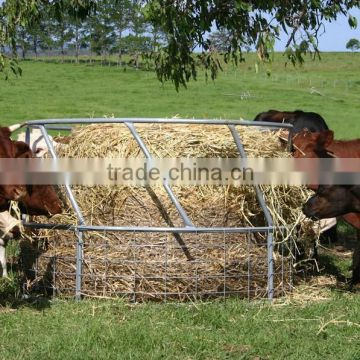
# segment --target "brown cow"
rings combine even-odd
[[[319,219],[336,217],[351,213],[360,213],[360,185],[319,185],[316,194],[311,197],[303,206],[303,211],[306,216],[313,219]]]
[[[22,212],[31,215],[41,215],[50,216],[61,213],[61,202],[55,191],[54,187],[51,185],[26,185],[26,193],[19,201],[20,208]],[[16,158],[33,158],[34,155],[29,146],[25,142],[19,141],[12,141],[15,151]],[[8,202],[6,198],[0,196],[0,210],[5,210],[8,206]]]
[[[31,215],[44,215],[49,217],[53,215],[61,213],[62,208],[60,200],[57,195],[53,186],[49,185],[27,185],[25,196],[19,199],[19,205],[21,212]],[[0,196],[0,211],[4,211],[0,215],[0,231],[4,231],[0,239],[0,266],[2,269],[2,276],[7,277],[5,250],[6,246],[7,240],[13,237],[18,231],[18,224],[16,219],[12,218],[10,214],[5,210],[9,209],[9,200]],[[21,141],[13,141],[12,144],[16,158],[32,158],[34,156],[29,146],[25,143]]]
[[[290,132],[291,137],[295,134],[301,131],[306,128],[312,132],[316,132],[330,129],[329,128],[325,121],[319,114],[312,112],[305,112],[300,110],[292,111],[294,112],[284,111],[271,110],[258,114],[254,119],[254,121],[276,122],[279,123],[288,123],[294,125]]]
[[[333,131],[329,130],[313,133],[305,129],[292,138],[294,151],[292,155],[296,158],[327,158],[331,157],[350,158],[356,158],[360,157],[360,139],[350,140],[334,140],[334,135]]]
[[[331,130],[315,133],[305,130],[304,130],[293,137],[293,145],[294,149],[293,156],[296,158],[327,158],[331,157],[350,158],[360,158],[360,139],[350,140],[345,141],[339,140],[334,140],[334,134]],[[347,222],[355,227],[360,221],[360,215],[348,213],[343,215],[342,218]],[[316,191],[318,187],[317,185],[311,185],[310,188]]]
[[[303,211],[306,216],[313,219],[322,219],[336,216],[340,216],[357,229],[357,233],[358,241],[353,254],[353,265],[352,284],[356,285],[360,284],[360,185],[320,185],[318,188],[317,193],[306,202],[303,207]]]
[[[325,131],[317,133],[312,133],[305,130],[293,137],[294,152],[292,156],[299,158],[327,158],[331,157],[348,158],[360,158],[360,139],[344,141],[338,140],[334,140],[334,133],[331,131]],[[340,217],[357,229],[360,229],[360,214],[352,212],[353,207],[349,207],[349,204],[346,204],[348,213],[344,213],[344,208]],[[353,283],[360,283],[360,249],[358,246],[354,252],[353,267]],[[336,194],[331,191],[331,187],[321,186],[320,193],[323,191],[325,193],[330,190],[331,196],[335,196],[341,193],[344,197],[344,191],[348,187],[339,187]],[[315,213],[310,213],[310,203],[316,202],[313,200],[305,205],[304,210],[305,215],[315,215]],[[310,187],[317,191],[318,185]],[[327,216],[331,214],[330,207]]]
[[[15,158],[16,154],[16,150],[15,146],[10,137],[12,132],[21,127],[21,125],[14,125],[9,127],[0,127],[0,158]],[[25,185],[0,185],[0,197],[9,200],[19,200],[26,195],[26,189]]]

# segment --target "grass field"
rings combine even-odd
[[[203,74],[199,74],[198,81],[190,83],[187,90],[182,89],[177,93],[171,83],[160,84],[153,73],[128,68],[125,72],[117,67],[51,63],[28,61],[22,63],[24,77],[0,83],[0,123],[4,124],[33,119],[74,117],[99,117],[113,114],[117,117],[171,117],[175,115],[200,118],[253,119],[257,113],[273,108],[287,110],[301,109],[320,113],[334,130],[339,138],[351,138],[360,134],[359,114],[360,110],[360,54],[339,54],[324,54],[322,62],[314,62],[310,60],[300,69],[296,69],[291,66],[285,67],[280,54],[272,67],[272,76],[268,78],[263,67],[257,75],[254,70],[254,56],[250,54],[248,61],[235,68],[228,66],[215,82],[210,81],[206,82]]]
[[[360,296],[339,288],[333,285],[299,287],[293,296],[271,306],[265,302],[255,303],[234,299],[218,302],[187,304],[148,304],[130,305],[117,300],[87,300],[80,303],[41,299],[30,301],[11,302],[0,308],[0,359],[244,359],[360,359]],[[321,113],[339,138],[360,137],[360,54],[341,54],[324,54],[322,62],[308,61],[302,69],[285,68],[280,54],[272,67],[272,76],[268,79],[263,68],[255,74],[253,55],[236,69],[230,66],[214,81],[205,82],[203,74],[185,90],[175,91],[171,83],[160,84],[153,73],[131,69],[125,71],[113,66],[62,64],[27,61],[22,64],[24,77],[0,83],[0,121],[2,125],[33,119],[76,117],[99,117],[113,114],[118,117],[170,117],[174,116],[204,118],[251,119],[259,112],[273,108],[287,110],[301,109]],[[338,272],[347,273],[351,258],[331,260],[327,263],[335,264]]]
[[[37,308],[26,307],[15,311],[6,308],[0,311],[2,341],[0,347],[0,359],[180,359],[295,359],[345,359],[352,360],[360,358],[360,296],[354,297],[339,293],[333,296],[331,301],[327,301],[270,306],[263,303],[248,304],[242,301],[230,300],[226,302],[197,303],[189,305],[163,304],[130,305],[117,301],[85,301],[80,304],[60,301],[37,303]]]

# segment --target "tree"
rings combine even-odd
[[[348,12],[355,7],[360,8],[360,0],[296,0],[292,1],[262,0],[131,0],[136,6],[136,17],[132,18],[134,36],[143,36],[142,31],[135,30],[137,19],[144,24],[148,22],[166,35],[166,44],[160,47],[159,51],[152,53],[158,77],[161,81],[172,80],[177,88],[184,85],[192,78],[196,79],[199,66],[201,66],[215,78],[221,66],[219,58],[211,49],[211,44],[208,35],[213,31],[226,31],[230,36],[230,45],[223,55],[225,60],[237,62],[243,60],[243,50],[250,46],[256,48],[262,61],[270,61],[275,41],[279,37],[280,29],[284,30],[288,37],[285,54],[290,62],[294,64],[303,62],[305,53],[310,52],[315,56],[319,56],[318,37],[324,27],[324,21],[335,21],[340,14],[348,16],[350,27],[356,27],[356,19]],[[15,41],[17,25],[23,25],[30,19],[42,17],[37,10],[41,5],[60,7],[67,2],[71,14],[79,21],[91,13],[96,7],[96,0],[6,0],[0,7],[0,73],[8,66],[16,54],[8,56],[1,49]],[[194,56],[193,52],[198,47],[202,50],[199,57]],[[145,21],[140,17],[141,12],[145,15]]]
[[[24,59],[26,58],[26,54],[27,52],[31,47],[29,35],[26,28],[27,27],[19,26],[17,30],[17,38],[16,43],[18,48],[20,48],[21,52],[21,58]]]
[[[118,56],[118,65],[122,65],[122,56],[125,51],[126,43],[123,37],[125,31],[129,29],[131,16],[133,9],[134,4],[133,4],[132,0],[104,0],[104,3],[107,8],[107,12],[113,25],[113,29],[116,35],[115,43],[112,49],[113,52],[117,52]]]
[[[202,53],[200,57],[202,66],[215,78],[222,64],[211,50],[211,40],[208,35],[213,31],[225,31],[229,36],[230,44],[224,54],[225,61],[232,60],[236,62],[243,60],[243,50],[248,46],[255,46],[263,61],[270,61],[274,46],[274,41],[279,37],[280,29],[284,30],[288,37],[286,48],[287,59],[294,64],[304,61],[303,53],[310,51],[316,56],[319,52],[317,39],[325,21],[335,21],[340,14],[349,15],[349,26],[356,27],[356,19],[348,13],[351,8],[360,6],[359,0],[311,0],[299,1],[255,0],[251,1],[243,0],[184,0],[180,1],[166,0],[148,0],[145,9],[147,18],[153,25],[157,25],[167,36],[168,43],[154,57],[155,64],[158,77],[161,81],[172,80],[177,88],[184,85],[192,78],[196,79],[198,66],[198,61],[193,55],[194,48],[200,47]],[[304,42],[309,45],[304,47]]]
[[[356,51],[360,49],[360,41],[357,39],[353,38],[349,40],[346,45],[346,49],[350,49],[352,51]]]
[[[100,15],[100,13],[92,17],[90,23],[91,30],[90,31],[91,35],[90,36],[90,45],[91,51],[105,58],[105,56],[111,52],[114,46],[115,42],[115,37],[114,30],[111,24],[104,14]]]
[[[79,19],[83,19],[96,9],[96,0],[5,0],[0,6],[0,72],[5,73],[5,77],[8,77],[10,71],[16,75],[21,74],[21,69],[18,65],[17,60],[16,48],[17,30],[20,26],[24,27],[31,23],[34,28],[36,23],[40,25],[44,15],[43,9],[56,8],[55,14],[59,18],[63,8],[68,9],[69,14],[75,15]],[[10,55],[5,51],[8,46],[13,50]],[[34,45],[38,48],[38,35],[36,35]]]
[[[212,48],[220,53],[226,53],[231,46],[231,34],[227,31],[223,29],[219,30],[221,31],[216,31],[211,33],[209,37],[209,48]]]
[[[65,8],[67,4],[63,4],[64,8],[60,9],[55,7],[52,8],[52,26],[51,24],[52,29],[52,33],[54,40],[54,44],[57,49],[60,49],[61,57],[61,62],[64,63],[65,54],[65,50],[67,46],[71,41],[73,39],[74,35],[73,31],[70,25],[70,18],[68,13]]]

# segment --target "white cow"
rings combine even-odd
[[[6,257],[5,250],[8,240],[12,239],[13,237],[12,231],[15,227],[20,225],[20,220],[16,219],[17,218],[12,217],[8,211],[3,211],[5,212],[0,212],[0,262],[2,273],[2,277],[8,277],[6,262]]]
[[[30,145],[29,143],[30,148],[36,157],[43,157],[48,151],[48,147],[42,134],[40,130],[38,129],[32,129],[30,133]],[[23,132],[18,134],[17,140],[25,142],[25,136],[26,138],[25,132]],[[49,134],[49,138],[55,148],[58,145]]]

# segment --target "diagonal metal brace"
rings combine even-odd
[[[176,208],[184,223],[186,227],[194,227],[194,224],[193,224],[188,216],[170,187],[167,180],[163,180],[163,186],[165,189],[170,199]],[[133,123],[125,122],[125,124],[129,129],[131,133],[141,149],[147,159],[151,160],[152,158],[151,154],[147,148],[146,145],[141,138],[135,127]]]

